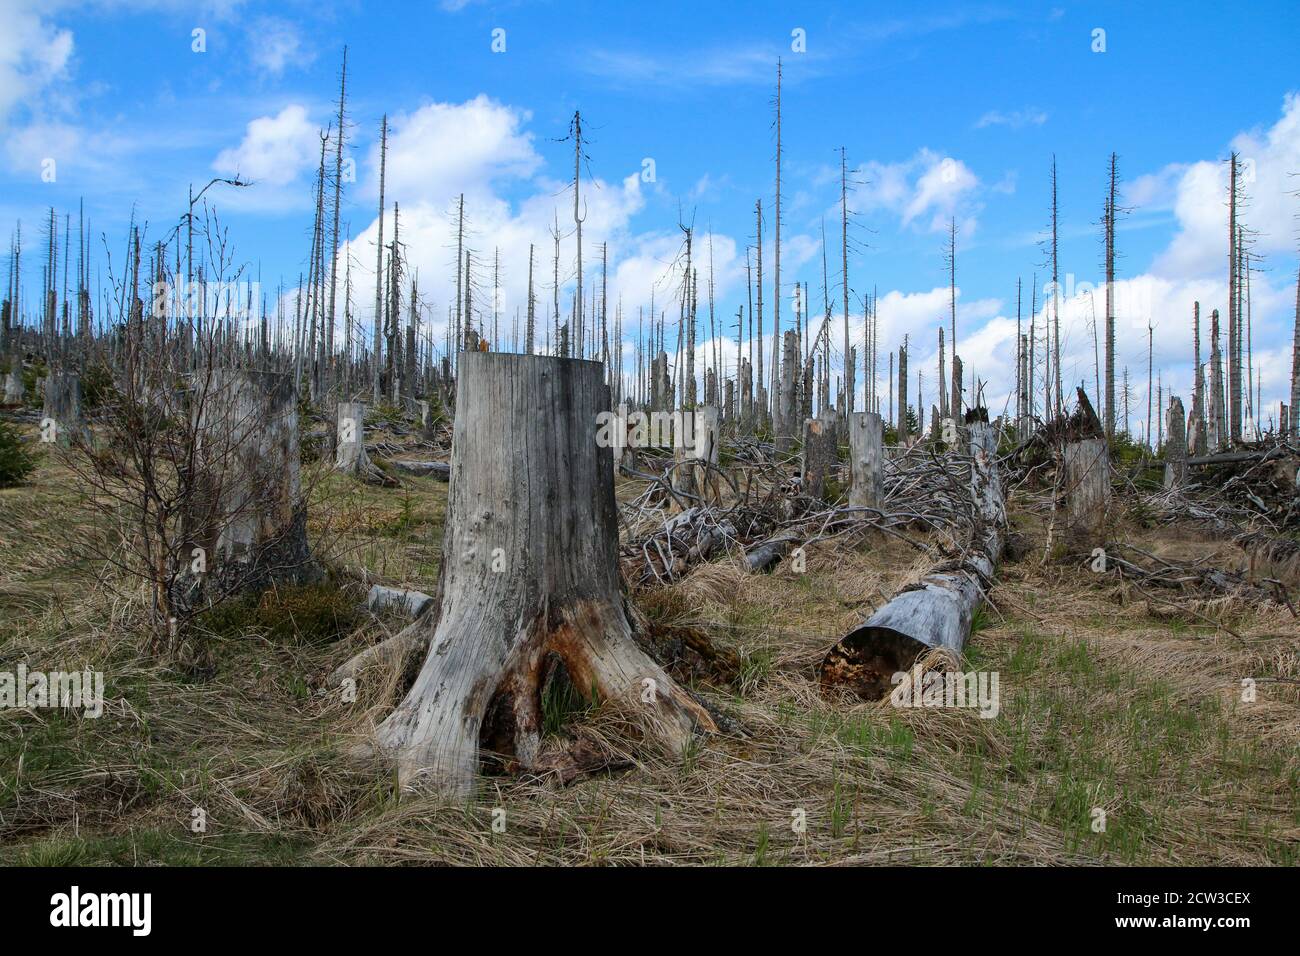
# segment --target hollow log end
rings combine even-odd
[[[893,686],[893,674],[910,669],[920,655],[929,649],[925,644],[890,627],[875,625],[864,625],[848,634],[829,650],[818,667],[818,680],[823,691],[846,690],[866,701],[877,701],[888,695]]]

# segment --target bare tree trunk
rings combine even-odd
[[[207,492],[193,495],[194,514],[189,515],[187,537],[204,550],[210,573],[217,575],[223,593],[262,589],[277,582],[300,582],[316,578],[320,573],[311,555],[306,532],[307,505],[301,493],[297,403],[297,391],[289,375],[275,372],[217,370],[199,387],[205,393],[196,415],[203,440],[197,466]]]
[[[907,336],[899,350],[898,365],[898,400],[897,437],[900,445],[906,445],[909,438],[909,428],[907,418],[908,397]]]
[[[948,260],[950,276],[950,304],[951,338],[950,346],[952,355],[950,399],[947,403],[948,413],[953,419],[960,419],[962,415],[961,382],[961,367],[957,350],[955,292],[955,243],[956,229],[954,216],[950,221]],[[941,377],[939,385],[942,394],[945,384]]]
[[[11,350],[9,370],[5,378],[4,395],[5,404],[21,404],[25,397],[25,389],[22,374],[22,358],[20,350],[16,347]]]
[[[1185,428],[1184,410],[1181,398],[1175,396],[1171,398],[1168,410],[1168,438],[1164,452],[1166,462],[1164,484],[1166,488],[1184,485],[1187,477],[1187,461],[1188,453]]]
[[[380,362],[382,351],[381,327],[384,300],[383,240],[384,196],[387,142],[387,119],[385,113],[381,127],[381,162],[380,166],[378,231],[376,245],[375,302],[373,321],[372,374],[372,400],[376,405],[382,401]]]
[[[1060,338],[1060,307],[1061,291],[1059,285],[1057,172],[1055,157],[1053,155],[1052,168],[1052,214],[1051,237],[1051,261],[1053,276],[1053,320],[1052,331],[1053,335],[1052,358],[1054,386],[1055,414],[1060,415],[1064,410],[1060,363],[1061,359]]]
[[[1211,408],[1209,418],[1210,429],[1209,442],[1211,450],[1218,451],[1225,446],[1227,436],[1222,358],[1220,344],[1220,320],[1218,309],[1211,312],[1211,355],[1210,388]]]
[[[851,485],[849,502],[851,506],[877,508],[883,504],[883,430],[881,416],[874,412],[858,412],[851,415],[849,432]]]
[[[801,481],[803,493],[813,498],[822,499],[825,495],[826,482],[836,464],[837,452],[835,421],[829,409],[824,409],[819,417],[806,419],[804,423],[801,463]]]
[[[784,336],[784,354],[779,367],[781,377],[776,426],[776,451],[784,453],[789,451],[793,441],[793,430],[796,419],[797,397],[796,376],[799,366],[799,350],[798,333],[789,329]]]
[[[67,447],[78,435],[84,427],[81,411],[82,392],[79,376],[75,373],[56,369],[50,371],[45,380],[42,430],[51,429],[49,437],[63,447]]]
[[[1229,235],[1228,347],[1228,434],[1231,441],[1236,443],[1241,437],[1242,411],[1241,372],[1239,356],[1240,349],[1241,323],[1238,307],[1239,279],[1238,237],[1236,220],[1238,189],[1238,160],[1235,151],[1230,158]]]
[[[1062,461],[1066,504],[1066,539],[1077,550],[1088,550],[1105,544],[1110,495],[1110,474],[1108,449],[1104,438],[1092,438],[1066,444]]]
[[[780,314],[782,297],[780,277],[781,231],[781,167],[782,145],[781,106],[782,64],[778,57],[778,69],[776,103],[776,190],[774,236],[773,325],[773,360],[770,376],[774,389],[779,376],[783,384],[785,379],[779,366],[779,351],[782,347]],[[783,429],[793,429],[793,424],[780,423],[779,427]],[[798,345],[796,340],[795,354],[798,355]],[[782,398],[778,394],[778,408]]]
[[[621,592],[617,559],[618,520],[614,497],[612,450],[593,441],[598,413],[609,409],[609,395],[599,364],[548,357],[468,352],[462,357],[438,615],[424,619],[432,634],[429,654],[407,697],[376,731],[378,748],[396,758],[400,783],[410,786],[422,777],[446,793],[465,797],[474,787],[481,732],[492,729],[509,738],[519,764],[535,768],[541,751],[541,688],[554,661],[564,668],[574,689],[626,707],[643,718],[653,734],[675,748],[686,744],[694,727],[716,729],[706,711],[638,648]],[[490,707],[503,726],[485,729]]]
[[[1295,320],[1293,339],[1292,374],[1290,396],[1290,433],[1292,437],[1300,437],[1300,270],[1297,276]]]
[[[1113,439],[1115,430],[1115,310],[1114,306],[1115,254],[1116,176],[1117,156],[1113,151],[1111,157],[1108,197],[1105,210],[1106,301],[1105,362],[1105,426],[1107,439]]]
[[[330,388],[335,384],[333,378],[337,277],[337,266],[339,242],[339,227],[342,175],[342,155],[344,136],[347,60],[347,46],[343,51],[337,120],[336,149],[334,172],[333,216],[331,238],[330,292],[328,306],[329,313],[325,351],[327,355]]]

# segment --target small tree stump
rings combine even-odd
[[[364,437],[365,404],[358,402],[339,402],[336,407],[336,443],[335,470],[351,475],[372,484],[390,487],[396,486],[397,482],[383,472],[371,462],[366,451]]]
[[[880,508],[883,503],[883,424],[880,414],[873,412],[857,412],[849,416],[850,473],[851,477],[850,506]]]

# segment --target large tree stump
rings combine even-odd
[[[880,508],[883,502],[883,428],[881,416],[874,412],[854,412],[849,417],[850,474],[851,478],[850,506]]]
[[[1073,549],[1090,550],[1105,543],[1110,496],[1110,478],[1108,445],[1104,438],[1092,438],[1065,444],[1063,461],[1066,528],[1065,539]]]
[[[536,768],[541,745],[541,687],[557,661],[579,693],[617,702],[646,717],[646,729],[676,748],[685,744],[695,726],[716,729],[708,713],[637,647],[621,590],[617,557],[618,521],[614,493],[612,449],[596,444],[597,415],[610,406],[601,364],[582,360],[500,353],[464,353],[461,358],[438,612],[423,619],[432,632],[428,657],[405,699],[375,731],[379,751],[395,757],[400,782],[407,787],[424,778],[447,794],[464,795],[473,790],[480,742],[489,710],[507,726],[491,726],[493,739],[509,739],[519,765]]]
[[[276,583],[301,583],[319,578],[320,570],[311,556],[306,527],[307,507],[301,491],[297,395],[291,374],[267,371],[216,371],[195,386],[198,459],[186,503],[186,560],[199,548],[205,569],[200,576],[184,575],[177,585],[188,592],[202,584],[213,596],[262,589]]]
[[[1003,547],[1006,526],[1005,503],[996,461],[996,432],[987,422],[975,422],[968,427],[972,462],[970,489],[976,516],[971,540],[962,559],[937,566],[917,583],[894,596],[868,619],[829,650],[818,668],[822,688],[846,686],[865,699],[879,699],[889,692],[894,674],[908,670],[922,653],[934,648],[946,648],[960,656],[969,637],[973,612],[982,603]]]

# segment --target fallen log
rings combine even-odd
[[[367,595],[367,607],[373,614],[388,611],[400,613],[411,619],[419,618],[433,604],[433,598],[429,595],[416,590],[393,588],[374,584]]]
[[[969,545],[961,559],[940,563],[914,585],[905,588],[874,613],[867,622],[848,634],[829,650],[819,666],[819,680],[823,690],[846,686],[865,699],[876,700],[888,694],[895,674],[909,669],[922,653],[935,648],[946,648],[960,655],[969,637],[973,612],[983,601],[1004,543],[1006,528],[1005,503],[996,461],[996,434],[987,422],[973,422],[969,427],[972,460],[970,488],[975,518]]]
[[[404,472],[414,475],[432,477],[440,481],[446,482],[450,480],[451,467],[448,462],[434,461],[426,461],[406,459],[392,459],[389,463],[394,467]]]
[[[746,553],[744,558],[747,570],[751,573],[760,573],[770,571],[798,543],[799,538],[787,534],[771,538],[757,545]]]

